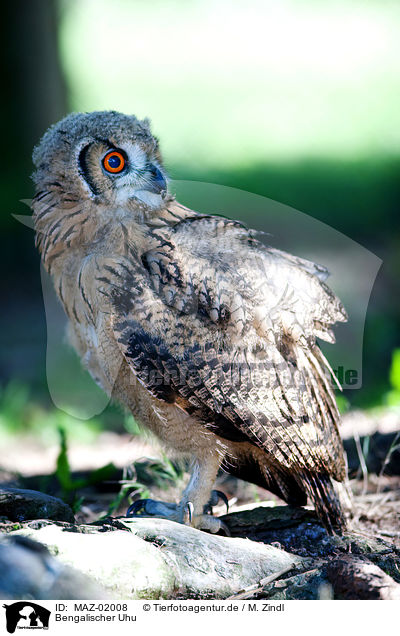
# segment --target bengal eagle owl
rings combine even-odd
[[[342,481],[345,475],[343,449],[338,430],[339,417],[325,359],[316,342],[316,337],[333,342],[332,323],[347,320],[342,305],[325,283],[326,269],[265,245],[241,223],[218,216],[200,214],[180,205],[169,192],[157,139],[151,134],[148,122],[115,112],[73,113],[49,129],[33,152],[35,192],[33,210],[37,245],[69,320],[70,339],[88,370],[105,391],[129,409],[137,420],[152,430],[168,447],[191,460],[191,478],[178,505],[142,500],[142,513],[189,522],[195,527],[217,532],[222,524],[209,513],[208,504],[219,468],[269,490],[291,504],[305,505],[309,496],[327,530],[340,532],[346,523],[331,479]]]

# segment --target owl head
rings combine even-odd
[[[99,204],[122,207],[129,201],[135,201],[153,209],[161,207],[167,191],[166,178],[156,138],[151,134],[148,120],[140,121],[135,117],[112,111],[80,113],[70,114],[47,131],[32,154],[36,170],[32,176],[39,192],[57,189],[64,199],[79,201],[87,199]]]

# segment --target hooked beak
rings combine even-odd
[[[149,172],[151,179],[151,184],[145,189],[148,191],[156,194],[160,194],[167,189],[167,182],[159,168],[153,164],[150,164],[149,168]]]

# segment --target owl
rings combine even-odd
[[[343,449],[338,430],[339,418],[329,366],[318,345],[317,338],[333,342],[332,324],[347,320],[343,306],[326,284],[327,269],[264,244],[242,223],[216,215],[200,214],[179,204],[170,192],[157,139],[151,134],[149,122],[112,111],[71,114],[49,129],[33,152],[35,193],[32,205],[37,247],[67,316],[70,341],[93,378],[111,398],[116,399],[176,455],[190,461],[190,478],[178,504],[145,499],[134,503],[129,514],[163,517],[215,533],[221,530],[222,522],[212,515],[212,505],[218,497],[212,489],[219,469],[265,488],[294,506],[306,505],[308,497],[329,533],[342,533],[346,522],[334,483],[345,478]]]

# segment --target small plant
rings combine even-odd
[[[55,474],[61,487],[61,498],[70,505],[75,513],[80,507],[83,501],[83,497],[77,497],[76,491],[110,479],[115,475],[116,467],[111,463],[92,471],[87,478],[74,479],[72,474],[68,457],[67,441],[65,429],[59,428],[60,442],[60,451],[57,460],[56,470]]]
[[[389,406],[393,406],[400,407],[400,348],[393,350],[392,361],[389,374],[389,379],[391,387],[392,387],[390,391],[386,393],[385,397],[385,401]]]

